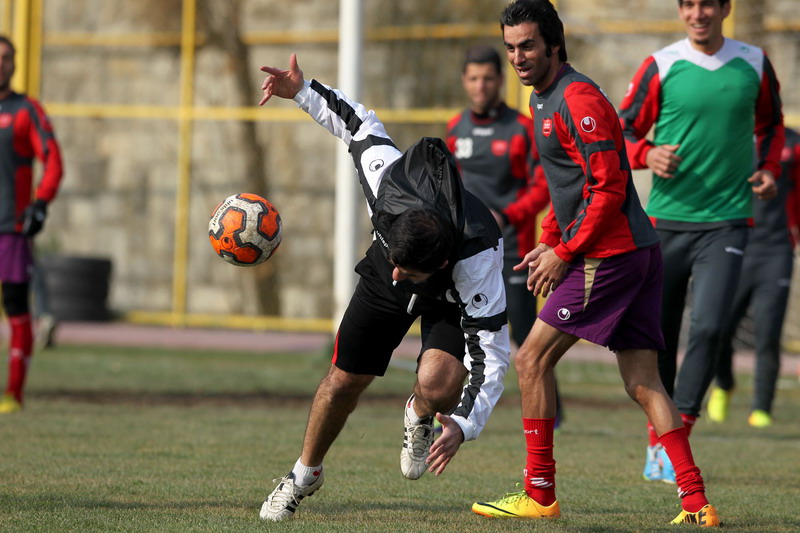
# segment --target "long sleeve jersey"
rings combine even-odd
[[[462,430],[466,441],[475,439],[483,428],[503,389],[503,380],[509,364],[510,351],[502,270],[502,237],[490,212],[478,199],[464,189],[452,156],[441,139],[424,138],[403,153],[398,149],[375,114],[336,90],[312,80],[306,83],[294,98],[298,106],[348,146],[354,162],[373,224],[375,238],[382,253],[378,260],[385,265],[388,257],[386,240],[393,218],[409,208],[422,207],[436,210],[452,220],[458,232],[458,247],[451,262],[448,279],[442,281],[441,292],[429,284],[398,283],[395,289],[441,297],[459,307],[466,344],[464,364],[470,374],[460,402],[452,416]],[[384,282],[395,285],[388,274]]]
[[[658,238],[640,203],[633,181],[618,116],[612,104],[593,81],[576,71],[568,64],[564,64],[549,87],[532,93],[530,103],[534,121],[536,141],[551,196],[551,209],[542,224],[543,232],[540,241],[553,247],[556,254],[569,263],[578,255],[599,258],[609,257],[658,244]]]
[[[710,56],[693,48],[687,38],[658,51],[644,61],[635,75],[621,104],[620,115],[633,168],[646,168],[646,155],[655,145],[680,145],[676,152],[682,159],[672,179],[662,179],[655,174],[646,212],[658,220],[658,226],[666,228],[668,223],[712,223],[731,222],[746,223],[752,216],[751,184],[747,180],[757,168],[767,170],[777,177],[780,171],[779,157],[785,140],[778,83],[770,61],[760,48],[727,38],[721,49]],[[654,124],[655,130],[652,142],[644,138]]]
[[[782,250],[789,252],[795,244],[790,232],[790,227],[797,227],[800,222],[800,135],[794,130],[786,128],[786,142],[781,154],[781,164],[782,170],[777,183],[778,192],[775,198],[765,201],[754,202],[754,227],[747,246],[747,253],[754,253],[770,255]]]
[[[40,199],[50,202],[56,195],[62,175],[62,164],[60,151],[48,118],[38,102],[22,94],[12,92],[8,97],[0,101],[0,233],[20,232],[22,228],[24,210],[31,203],[33,187],[32,167],[34,156],[43,162],[43,176],[36,190],[35,199]]]
[[[503,234],[506,258],[520,259],[535,246],[536,234],[536,215],[549,205],[549,194],[534,140],[532,119],[502,104],[482,117],[467,109],[448,122],[446,141],[458,164],[458,168],[466,188],[482,200],[490,208],[504,215],[508,222]]]

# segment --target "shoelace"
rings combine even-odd
[[[520,492],[507,493],[504,497],[500,499],[500,503],[501,502],[509,504],[515,503],[523,499],[527,499],[528,496],[525,490],[518,491]]]
[[[282,487],[271,495],[269,499],[269,505],[271,510],[275,511],[279,511],[284,509],[292,502],[300,504],[295,495],[295,487],[294,480],[286,476],[285,477],[273,479],[273,483],[279,482],[282,483]]]
[[[409,442],[411,442],[411,452],[414,457],[423,457],[428,453],[431,442],[430,436],[433,431],[432,425],[428,424],[411,425],[408,431],[409,435]]]

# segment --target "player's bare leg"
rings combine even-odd
[[[332,364],[328,373],[321,382],[317,390],[312,404],[306,429],[301,457],[302,464],[311,465],[320,465],[328,451],[340,432],[350,414],[355,408],[362,393],[374,379],[372,375],[353,374],[342,370]]]
[[[695,465],[684,424],[676,407],[665,391],[658,372],[657,361],[657,353],[653,350],[619,350],[616,356],[627,394],[641,406],[659,436],[659,444],[663,446],[665,459],[671,463],[682,500],[682,512],[674,519],[673,523],[690,523],[708,527],[715,527],[721,525],[715,508],[706,500],[704,483],[699,468]]]
[[[557,411],[555,366],[567,350],[577,342],[578,337],[562,332],[542,321],[537,319],[528,336],[515,357],[515,367],[517,371],[521,396],[523,429],[528,451],[522,491],[509,494],[499,500],[488,502],[476,502],[472,507],[473,512],[488,517],[512,517],[538,519],[560,517],[560,507],[555,495],[555,462],[553,458],[553,433]]]
[[[291,472],[276,482],[279,484],[267,498],[261,507],[260,516],[262,520],[279,521],[293,517],[297,507],[304,498],[312,495],[322,486],[324,479],[322,461],[343,427],[349,415],[355,408],[361,394],[373,380],[375,376],[354,374],[341,370],[335,366],[331,366],[330,370],[321,382],[317,390],[312,404],[306,429],[301,457]]]
[[[400,457],[401,471],[406,478],[414,480],[422,476],[428,468],[426,461],[431,452],[431,446],[435,438],[433,425],[435,413],[449,413],[456,407],[460,398],[467,370],[459,360],[442,350],[430,349],[422,354],[417,371],[417,378],[412,396],[406,402],[404,418],[404,441]],[[443,438],[447,439],[456,437],[443,433]],[[464,440],[462,434],[455,448]],[[449,459],[443,459],[445,466]]]

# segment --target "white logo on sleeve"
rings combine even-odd
[[[593,132],[596,128],[596,120],[592,117],[588,116],[583,118],[580,122],[581,129],[586,132],[589,133]]]
[[[569,319],[571,315],[569,310],[565,308],[562,308],[558,310],[557,315],[560,320],[564,321],[569,320]]]

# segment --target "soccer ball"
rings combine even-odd
[[[209,238],[212,246],[217,254],[226,261],[237,266],[253,266],[264,262],[272,256],[279,246],[282,236],[282,225],[279,213],[271,203],[259,195],[246,193],[240,193],[228,197],[214,209],[209,224]]]

